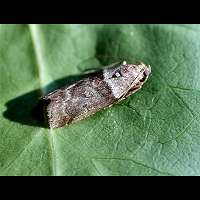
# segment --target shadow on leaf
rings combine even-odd
[[[75,76],[70,76],[54,81],[43,88],[41,89],[37,89],[20,96],[13,99],[9,101],[5,104],[7,108],[7,109],[3,114],[3,116],[9,120],[25,125],[41,127],[46,128],[48,128],[46,121],[45,123],[45,118],[43,108],[43,102],[40,100],[41,96],[41,90],[45,92],[44,96],[45,95],[55,90],[68,85],[73,84],[73,83],[86,77],[88,75],[73,75]]]

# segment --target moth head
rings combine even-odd
[[[147,79],[151,72],[151,67],[146,65],[142,63],[138,65],[131,64],[127,64],[126,61],[123,61],[123,62],[113,73],[111,78],[121,79],[119,78],[126,79],[132,81],[136,79],[142,82],[143,82]]]
[[[146,81],[148,77],[151,72],[151,68],[142,63],[137,65],[133,64],[127,64],[124,60],[124,62],[115,67],[107,69],[104,72],[104,79],[112,90],[114,96],[119,99],[120,98],[128,93],[130,94],[132,93],[142,86],[145,81]]]

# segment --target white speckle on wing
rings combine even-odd
[[[115,73],[116,77],[120,77],[120,76],[119,72],[117,72]]]
[[[125,88],[124,82],[119,81],[116,79],[110,79],[110,74],[108,70],[106,68],[103,72],[104,80],[108,85],[111,90],[113,95],[115,98],[119,98],[123,95],[124,91],[124,86]]]

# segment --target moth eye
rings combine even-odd
[[[145,72],[143,73],[143,77],[140,81],[140,82],[144,82],[145,81],[147,76]]]
[[[140,82],[144,82],[146,79],[146,77],[143,77],[140,81]]]

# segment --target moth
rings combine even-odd
[[[94,114],[101,109],[109,107],[125,99],[140,89],[149,76],[151,72],[151,67],[146,65],[142,63],[138,64],[129,64],[125,61],[119,63],[115,63],[103,68],[102,70],[97,71],[90,74],[85,78],[69,86],[64,87],[54,91],[45,96],[42,97],[42,100],[45,101],[45,109],[47,117],[48,124],[50,128],[56,128],[61,127],[67,124],[70,124],[83,119],[89,116]]]

